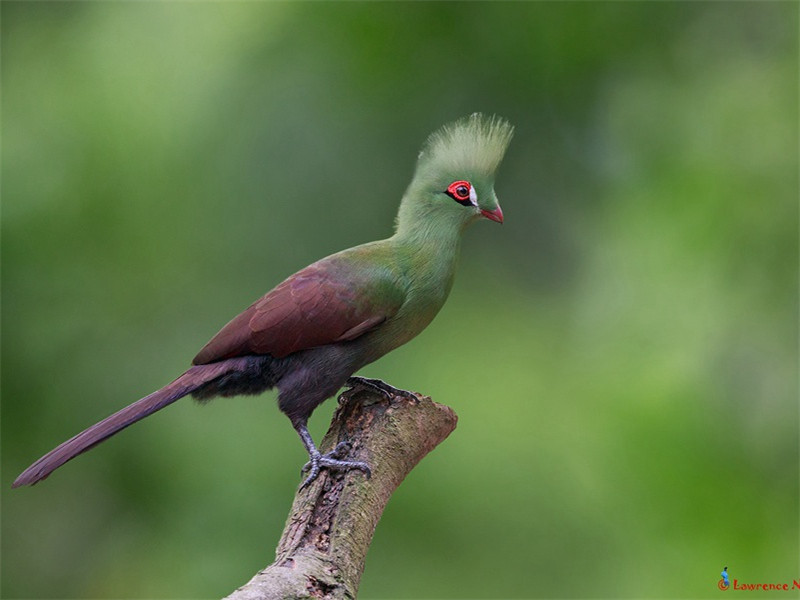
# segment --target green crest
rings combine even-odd
[[[465,169],[489,176],[493,175],[502,159],[513,134],[513,127],[505,120],[495,116],[487,117],[479,113],[474,114],[446,125],[430,135],[422,149],[418,161],[418,168],[427,170],[431,169],[447,172]]]

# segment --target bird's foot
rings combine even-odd
[[[413,392],[397,388],[379,379],[368,378],[356,376],[352,376],[347,379],[346,383],[351,390],[359,387],[377,392],[390,401],[393,397],[402,397],[414,401],[419,401],[419,396]]]
[[[323,467],[332,470],[349,471],[354,469],[361,470],[365,474],[367,478],[371,478],[371,471],[366,462],[359,461],[341,460],[351,450],[351,443],[344,441],[339,443],[333,450],[325,454],[321,454],[318,452],[310,454],[310,460],[304,466],[301,471],[303,473],[310,471],[308,476],[302,484],[300,489],[303,489],[312,483],[319,475]]]

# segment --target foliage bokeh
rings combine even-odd
[[[270,560],[304,460],[302,447],[271,396],[218,400],[203,408],[184,400],[74,461],[36,488],[8,491],[15,474],[63,439],[172,379],[222,324],[286,275],[330,252],[386,235],[424,136],[445,122],[475,111],[502,114],[518,127],[496,186],[507,224],[480,223],[467,233],[455,288],[443,312],[423,336],[363,371],[454,406],[460,426],[401,486],[379,525],[362,584],[362,597],[711,597],[723,565],[743,581],[790,581],[798,569],[798,5],[794,3],[96,3],[2,2],[2,317],[2,595],[21,598],[186,598],[224,596]],[[315,437],[323,434],[334,402],[328,402],[312,419]]]

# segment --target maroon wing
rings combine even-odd
[[[404,294],[386,273],[354,269],[351,263],[330,258],[313,264],[290,277],[228,323],[194,358],[193,364],[198,365],[249,354],[268,354],[280,358],[302,350],[342,341],[352,340],[373,329],[395,314],[403,302]]]

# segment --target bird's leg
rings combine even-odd
[[[368,478],[372,475],[367,463],[360,461],[341,460],[351,448],[351,443],[345,441],[339,442],[333,450],[325,454],[321,454],[317,448],[307,428],[306,423],[295,425],[295,427],[309,455],[309,461],[303,468],[301,472],[309,471],[309,475],[301,485],[301,490],[311,484],[319,475],[321,468],[346,471],[357,469],[363,471]]]
[[[417,402],[420,398],[413,392],[397,388],[379,379],[368,378],[356,376],[352,376],[347,379],[346,384],[352,389],[358,387],[365,388],[376,392],[382,395],[389,400],[393,397],[403,397]]]

